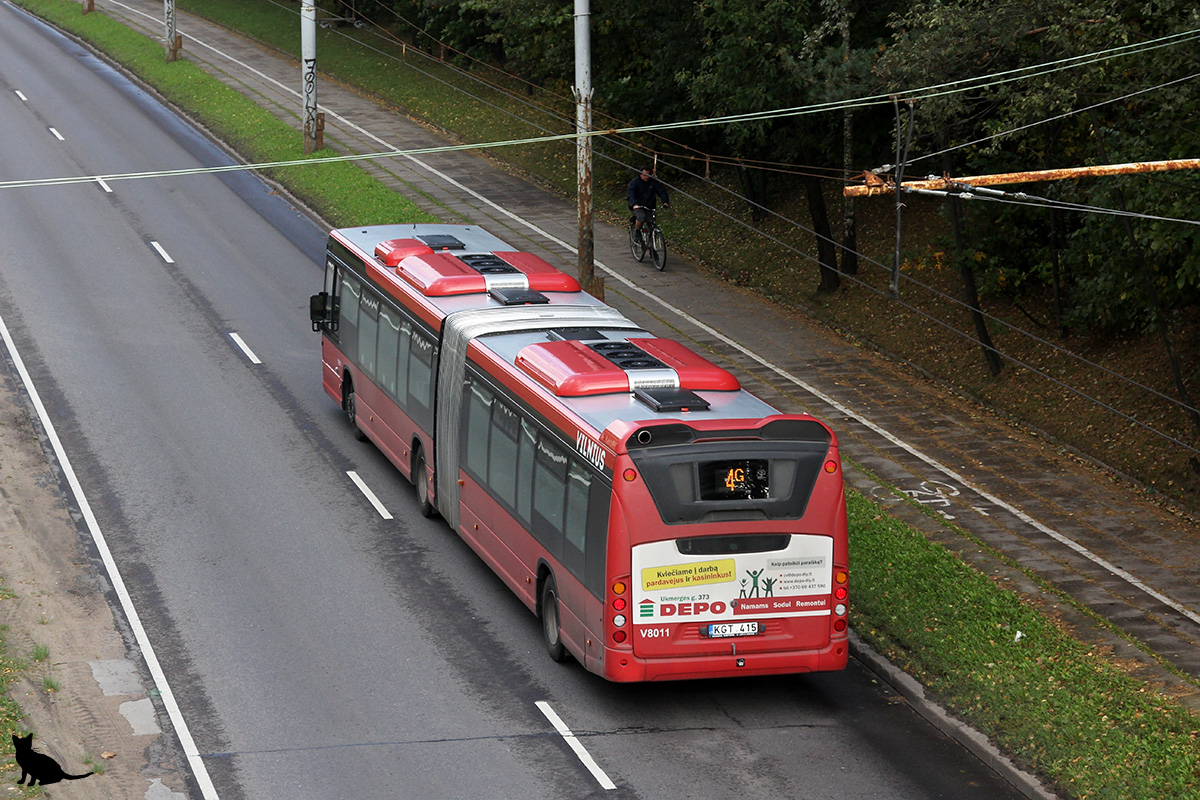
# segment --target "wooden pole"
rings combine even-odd
[[[1109,176],[1170,171],[1200,168],[1200,159],[1179,159],[1166,161],[1129,163],[1114,165],[1105,165],[954,178],[946,177],[916,181],[906,181],[902,183],[902,190],[949,190],[956,184],[965,184],[975,186],[985,186]],[[871,173],[864,173],[865,184],[844,187],[844,197],[872,196],[890,194],[895,190],[894,184]]]

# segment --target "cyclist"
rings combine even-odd
[[[656,206],[657,198],[661,198],[665,207],[669,207],[669,198],[667,190],[653,175],[649,168],[643,168],[638,175],[627,185],[627,203],[635,218],[634,226],[637,236],[641,237],[641,232],[644,224]]]

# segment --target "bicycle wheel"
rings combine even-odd
[[[646,245],[638,236],[634,225],[631,221],[629,229],[629,238],[631,253],[636,261],[640,262],[644,260],[646,249]]]
[[[655,227],[652,232],[649,248],[654,266],[661,272],[665,269],[667,256],[665,238],[662,232],[659,228]]]

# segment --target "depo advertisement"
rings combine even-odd
[[[828,615],[831,611],[830,594],[832,590],[832,538],[823,536],[792,535],[788,549],[769,552],[706,556],[685,556],[680,553],[674,540],[636,546],[632,553],[633,622],[638,625],[684,622],[720,622],[772,617]]]

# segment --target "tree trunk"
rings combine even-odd
[[[807,176],[803,178],[814,232],[817,238],[818,259],[820,270],[820,281],[817,291],[821,293],[833,293],[840,287],[840,275],[837,268],[837,246],[832,236],[827,207],[822,189],[821,181],[817,177]]]
[[[740,165],[738,172],[743,187],[744,195],[748,202],[752,219],[755,224],[761,224],[766,218],[765,210],[768,199],[767,175],[763,170],[749,169]]]
[[[956,256],[963,282],[964,301],[968,306],[975,329],[985,360],[992,375],[998,376],[1003,368],[1003,360],[992,342],[985,318],[981,312],[978,291],[973,268],[970,260],[965,253],[960,204],[960,200],[952,195],[949,199],[955,242]]]

